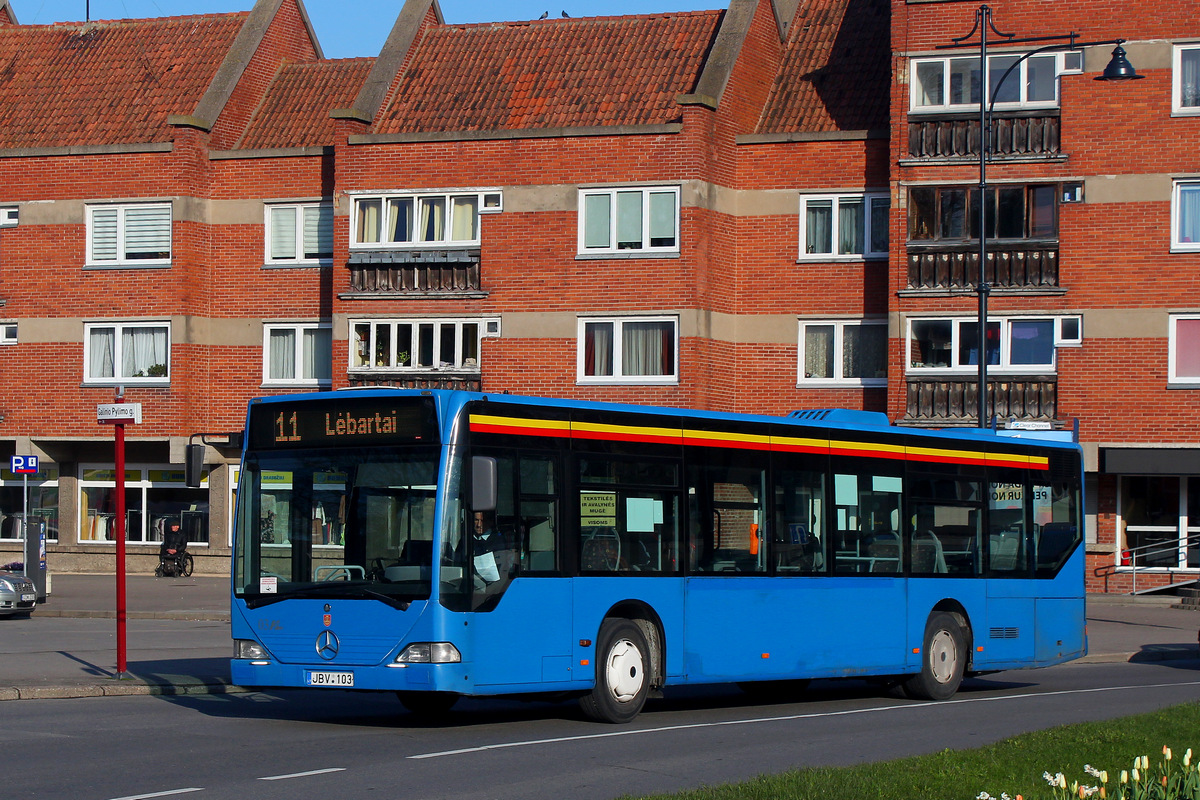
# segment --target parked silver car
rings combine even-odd
[[[34,583],[29,579],[18,573],[6,571],[0,571],[0,617],[11,616],[19,614],[30,615],[36,606],[36,591]]]

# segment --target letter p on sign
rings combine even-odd
[[[11,457],[11,472],[14,474],[36,474],[39,470],[39,457],[30,455],[15,455]]]

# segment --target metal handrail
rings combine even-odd
[[[1173,552],[1178,554],[1182,547],[1200,546],[1200,532],[1184,537],[1182,544],[1177,540],[1172,544],[1152,544],[1144,545],[1134,548],[1126,548],[1120,551],[1120,567],[1129,566],[1132,577],[1132,588],[1130,594],[1137,594],[1138,559],[1139,555],[1146,557]],[[1174,586],[1174,574],[1181,569],[1178,565],[1178,557],[1175,565],[1165,567],[1169,580],[1167,587]],[[1184,567],[1188,571],[1200,570],[1200,567]],[[1127,555],[1131,562],[1127,565],[1123,563]],[[1150,569],[1151,567],[1144,565],[1139,569]],[[1155,565],[1154,569],[1160,569],[1164,568]]]

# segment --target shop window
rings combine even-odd
[[[186,487],[183,468],[133,465],[126,468],[125,483],[125,521],[126,541],[133,543],[160,543],[170,526],[177,523],[187,536],[190,545],[207,545],[209,541],[209,507],[206,472],[200,489]],[[83,544],[115,543],[117,525],[116,504],[116,472],[111,466],[84,465],[80,471],[81,510],[79,540]]]

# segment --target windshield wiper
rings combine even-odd
[[[259,608],[289,599],[319,598],[328,597],[353,597],[376,600],[404,612],[410,607],[412,600],[396,597],[375,591],[360,583],[337,582],[326,585],[317,585],[285,593],[263,594],[247,599],[247,608]]]

